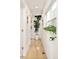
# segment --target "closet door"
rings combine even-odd
[[[23,27],[23,9],[21,7],[20,12],[20,56],[23,56],[23,37],[24,39],[23,34],[23,30],[24,32]]]

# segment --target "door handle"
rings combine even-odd
[[[21,29],[22,32],[25,30]]]

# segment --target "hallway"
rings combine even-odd
[[[20,35],[20,39],[21,37],[20,42],[20,57],[23,59],[58,59],[58,51],[57,53],[58,46],[57,35],[56,31],[57,25],[57,11],[56,7],[57,5],[56,0],[21,0],[20,13],[20,19],[21,17],[20,22],[20,31],[21,29]]]
[[[23,59],[47,59],[45,52],[44,54],[44,49],[42,43],[40,39],[38,40],[34,40],[34,38],[31,42],[30,48],[27,54]]]

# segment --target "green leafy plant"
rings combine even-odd
[[[56,27],[52,25],[51,25],[49,26],[48,26],[44,28],[46,31],[50,31],[51,32],[56,33]]]
[[[40,24],[39,22],[41,18],[41,15],[36,15],[38,16],[35,16],[37,20],[34,20],[34,24],[35,32],[38,32]]]
[[[56,27],[52,25],[48,26],[44,28],[46,31],[52,32],[56,34]],[[53,40],[57,37],[50,37],[51,40]]]

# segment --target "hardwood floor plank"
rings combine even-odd
[[[43,46],[41,42],[41,40],[32,40],[32,43],[28,52],[28,54],[22,59],[47,59],[46,54],[43,54],[44,50]]]

